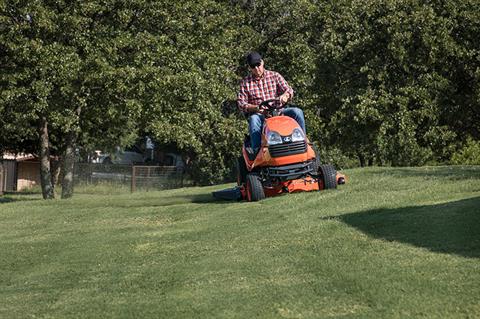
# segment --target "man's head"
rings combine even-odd
[[[246,60],[249,67],[252,73],[255,77],[260,77],[263,75],[264,71],[264,64],[261,55],[257,52],[253,52],[249,53]]]

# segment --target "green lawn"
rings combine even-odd
[[[141,193],[108,195],[78,194],[71,200],[42,201],[39,195],[11,195],[0,197],[0,318],[338,318],[480,318],[480,167],[426,167],[422,168],[375,168],[348,170],[349,182],[337,190],[287,195],[254,203],[214,201],[209,192],[231,185]]]

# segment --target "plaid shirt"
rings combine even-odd
[[[273,71],[265,70],[263,76],[260,78],[256,78],[252,75],[247,76],[241,81],[240,88],[237,98],[238,107],[245,112],[245,108],[247,104],[259,105],[263,101],[276,98],[285,92],[289,93],[291,99],[293,96],[293,90],[279,73]]]

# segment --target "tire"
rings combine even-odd
[[[238,157],[236,162],[237,174],[237,185],[240,186],[246,183],[246,176],[248,172],[247,169],[246,164],[244,160],[243,156],[239,156],[241,157]]]
[[[319,170],[319,174],[320,174],[323,181],[324,187],[324,189],[333,189],[337,188],[336,171],[333,165],[327,164],[323,164],[325,165],[320,165]]]
[[[265,195],[260,177],[258,174],[251,173],[246,175],[246,182],[247,200],[250,201],[257,201],[261,200],[265,198]]]

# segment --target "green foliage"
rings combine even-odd
[[[459,151],[454,153],[451,159],[451,163],[455,165],[480,165],[480,141],[472,139],[473,138],[468,138],[466,143],[464,147],[459,150]]]
[[[185,3],[170,2],[143,10],[143,19],[148,22],[142,25],[141,38],[142,48],[137,54],[136,60],[140,61],[138,68],[142,87],[138,86],[138,93],[143,106],[141,125],[143,131],[152,136],[163,145],[174,145],[187,156],[190,164],[189,172],[198,183],[207,184],[222,181],[232,168],[232,159],[236,157],[240,150],[245,124],[233,115],[224,116],[220,107],[226,101],[235,99],[238,77],[235,71],[238,66],[238,61],[247,49],[247,40],[255,34],[243,25],[244,15],[231,15],[231,6],[208,0]]]
[[[121,3],[88,2],[71,4],[61,1],[54,3],[33,2],[29,3],[6,1],[1,9],[2,31],[1,35],[2,67],[0,82],[3,88],[0,105],[3,120],[12,123],[0,134],[3,147],[21,152],[20,142],[26,140],[31,144],[36,140],[35,123],[40,115],[45,115],[49,123],[51,146],[59,154],[64,147],[66,132],[75,131],[80,134],[80,146],[88,147],[119,144],[134,130],[135,116],[139,113],[138,104],[133,100],[130,87],[134,81],[135,70],[125,63],[123,49],[129,38],[128,33],[121,29],[116,10],[120,9]]]
[[[52,148],[57,155],[65,147],[67,132],[76,132],[78,146],[88,150],[128,144],[139,135],[148,134],[165,146],[175,146],[188,160],[190,173],[197,183],[209,184],[221,181],[228,175],[238,154],[246,127],[245,121],[231,112],[224,112],[223,105],[234,105],[239,79],[248,73],[242,58],[249,50],[257,50],[263,53],[266,67],[281,72],[296,92],[293,103],[305,109],[308,137],[323,146],[325,153],[338,152],[350,160],[358,158],[358,164],[405,165],[421,165],[428,162],[448,163],[458,144],[465,142],[467,137],[480,138],[480,41],[480,3],[475,0],[446,1],[394,0],[328,1],[294,0],[217,1],[211,0],[173,2],[169,1],[119,0],[76,2],[58,1],[52,2],[8,0],[0,3],[0,126],[0,149],[35,150],[36,128],[39,115],[47,115]]]
[[[353,168],[358,166],[358,161],[355,159],[350,157],[341,150],[339,148],[333,147],[328,148],[324,146],[318,147],[320,155],[321,163],[325,163],[332,164],[338,170]]]
[[[462,134],[460,123],[467,124],[467,131],[479,133],[471,119],[465,119],[462,113],[453,117],[451,109],[461,107],[471,116],[478,118],[478,112],[472,113],[470,107],[458,100],[456,91],[475,90],[471,76],[476,68],[466,52],[479,52],[478,45],[462,39],[465,34],[476,34],[478,26],[469,22],[463,25],[461,19],[475,16],[468,4],[479,7],[469,1],[464,1],[456,9],[457,2],[451,2],[424,4],[419,1],[341,1],[318,12],[315,27],[320,35],[314,40],[319,50],[317,85],[320,95],[318,104],[324,106],[323,116],[328,124],[327,130],[331,135],[330,142],[353,154],[360,152],[375,156],[379,161],[396,165],[420,165],[430,158],[443,159],[451,154],[450,144],[457,134]],[[479,104],[468,96],[469,103]]]

